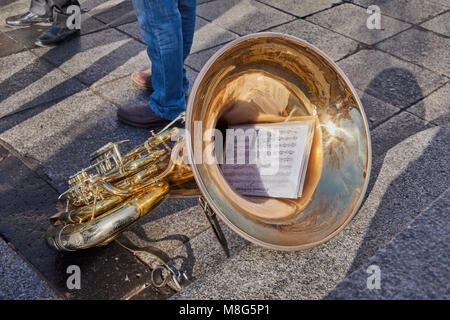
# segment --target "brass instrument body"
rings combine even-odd
[[[360,206],[368,184],[371,166],[371,147],[368,126],[362,105],[355,90],[339,67],[321,51],[306,42],[291,36],[273,33],[260,33],[243,37],[226,45],[211,58],[198,75],[190,95],[186,115],[186,130],[193,133],[197,120],[202,124],[201,131],[178,140],[172,150],[165,142],[177,135],[177,128],[163,130],[122,156],[119,151],[120,142],[107,144],[91,156],[91,166],[69,178],[69,189],[61,197],[67,199],[68,204],[66,212],[51,218],[53,225],[47,233],[47,243],[59,250],[78,250],[109,242],[156,207],[168,197],[188,197],[202,195],[209,207],[232,229],[243,237],[259,245],[279,250],[302,250],[318,245],[332,238],[350,221]],[[242,123],[277,122],[314,118],[316,123],[313,144],[302,195],[298,200],[242,196],[232,189],[222,174],[219,165],[206,161],[194,163],[194,145],[200,143],[203,151],[208,141],[214,141],[209,129],[221,128]],[[172,155],[187,152],[191,164],[174,161]]]
[[[98,245],[103,245],[113,240],[129,227],[154,209],[168,197],[171,183],[176,185],[192,179],[192,172],[184,170],[173,170],[184,164],[178,164],[168,159],[172,150],[165,142],[178,134],[178,128],[173,128],[158,134],[154,135],[143,144],[133,149],[122,156],[117,145],[124,143],[109,143],[91,155],[91,165],[69,178],[69,189],[59,197],[66,198],[67,204],[66,210],[50,220],[54,223],[47,232],[46,237],[48,243],[57,250],[66,251],[72,251],[89,248]],[[180,138],[175,147],[175,152],[180,151],[183,143]]]
[[[211,141],[210,129],[243,123],[276,122],[300,119],[306,116],[314,116],[316,120],[315,133],[302,196],[297,200],[243,196],[234,191],[227,182],[217,165],[207,163],[193,164],[192,168],[196,182],[203,196],[210,206],[229,227],[243,237],[261,246],[279,250],[302,250],[316,246],[330,239],[343,229],[356,213],[361,204],[368,184],[371,167],[371,146],[369,129],[363,107],[353,86],[339,67],[319,49],[304,41],[289,35],[266,32],[242,37],[226,45],[215,53],[201,70],[193,86],[186,115],[186,131],[193,131],[197,120],[202,122],[202,132],[190,136],[190,141],[186,142],[190,158],[194,157],[195,137],[204,137],[204,141]],[[207,145],[203,141],[202,150]]]

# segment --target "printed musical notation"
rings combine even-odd
[[[233,126],[231,132],[239,132],[245,136],[240,138],[237,134],[227,134],[225,148],[228,160],[221,167],[225,178],[235,191],[243,195],[263,196],[285,198],[297,198],[301,196],[314,133],[314,119],[309,120],[277,123]]]

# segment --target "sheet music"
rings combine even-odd
[[[243,195],[263,196],[285,198],[297,198],[301,196],[314,130],[314,120],[306,120],[278,123],[234,126],[229,129],[234,130],[241,129],[247,134],[245,139],[239,143],[238,138],[227,134],[226,147],[226,163],[222,165],[223,174],[230,185],[239,193]],[[254,135],[250,134],[253,128]]]

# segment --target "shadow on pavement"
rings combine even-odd
[[[379,127],[372,136],[373,162],[370,182],[366,195],[366,202],[373,192],[379,192],[379,188],[373,188],[376,183],[384,184],[383,180],[378,182],[381,169],[392,171],[398,174],[386,189],[374,216],[349,270],[348,275],[358,269],[372,256],[389,242],[396,234],[404,229],[425,207],[442,193],[448,185],[450,169],[448,159],[438,152],[444,150],[445,136],[440,130],[429,143],[428,147],[422,151],[422,155],[406,165],[406,161],[411,161],[408,157],[410,150],[403,150],[405,156],[398,159],[396,163],[385,163],[386,156],[390,151],[409,137],[430,127],[424,120],[417,118],[406,112],[394,117],[397,121],[389,121]],[[396,77],[400,76],[408,81],[408,93],[422,98],[422,93],[420,87],[412,74],[405,70],[394,68],[384,71],[371,81],[366,92],[373,88],[383,88],[383,92],[390,92],[389,79],[392,75]],[[391,98],[396,98],[387,94],[376,98],[392,103]],[[424,102],[420,102],[421,110],[419,117],[425,118]],[[396,172],[402,165],[406,166],[402,171]],[[387,179],[384,174],[382,179]]]

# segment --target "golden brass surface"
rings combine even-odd
[[[179,140],[172,149],[165,143],[178,134],[178,128],[169,128],[151,136],[149,140],[123,155],[119,151],[119,146],[125,142],[109,143],[91,155],[91,165],[69,178],[69,189],[60,196],[67,201],[67,211],[51,218],[53,224],[47,233],[47,242],[58,250],[78,250],[109,242],[152,210],[168,197],[189,197],[202,195],[214,212],[235,231],[245,238],[259,245],[279,250],[300,250],[321,244],[337,234],[350,220],[358,210],[367,187],[371,165],[371,146],[367,121],[360,101],[354,89],[344,74],[331,59],[315,47],[297,38],[276,33],[261,33],[243,37],[226,45],[211,58],[198,75],[190,95],[186,115],[186,128],[191,134]],[[202,151],[213,138],[210,128],[223,130],[234,124],[292,121],[307,119],[315,119],[314,137],[302,196],[297,199],[286,199],[242,196],[232,189],[222,174],[219,165],[205,159],[200,163],[195,163],[194,145],[200,145]],[[191,164],[182,163],[180,155],[186,152]],[[201,122],[201,132],[194,131]]]
[[[202,132],[191,136],[187,144],[190,157],[194,157],[194,143],[202,143],[202,150],[206,147],[207,141],[211,141],[210,129],[226,127],[233,124],[290,121],[313,116],[316,120],[315,134],[302,196],[297,200],[242,196],[234,191],[221,173],[220,166],[206,162],[194,164],[192,167],[195,179],[201,192],[213,210],[235,231],[245,238],[257,244],[275,249],[288,250],[306,249],[328,240],[344,227],[359,208],[367,186],[371,165],[371,146],[367,121],[360,101],[354,89],[344,74],[334,62],[318,49],[304,41],[291,36],[272,33],[261,33],[243,37],[225,46],[215,54],[203,68],[196,80],[191,93],[186,118],[186,130],[193,131],[197,120],[202,122]],[[203,137],[204,141],[194,141]]]
[[[173,128],[152,136],[144,143],[136,147],[124,155],[120,153],[118,146],[124,142],[109,143],[91,155],[91,165],[69,178],[69,189],[59,197],[67,200],[67,210],[51,218],[52,225],[46,233],[46,239],[49,245],[58,250],[70,251],[84,249],[99,245],[103,245],[113,240],[129,227],[154,209],[169,196],[170,186],[175,186],[183,193],[182,183],[192,180],[192,171],[183,164],[170,159],[171,153],[181,152],[183,144],[181,137],[172,150],[165,142],[178,134],[178,128]]]

